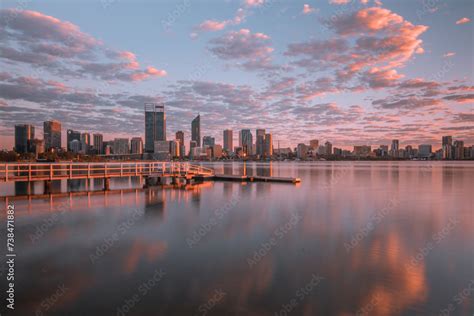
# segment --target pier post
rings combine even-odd
[[[50,180],[45,180],[44,183],[44,194],[51,194],[51,185],[52,181]]]
[[[178,177],[174,176],[173,178],[172,176],[172,181],[170,182],[174,185],[178,184]]]
[[[106,191],[109,191],[110,189],[110,178],[104,178],[104,189],[102,190]]]

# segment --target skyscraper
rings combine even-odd
[[[154,153],[154,141],[166,141],[166,116],[164,108],[164,104],[149,103],[145,103],[145,151],[149,153]]]
[[[325,151],[326,155],[332,155],[332,143],[331,143],[328,141],[326,141],[325,146]]]
[[[223,139],[224,149],[228,152],[232,152],[233,148],[233,131],[229,129],[225,129],[223,133]]]
[[[179,151],[179,157],[184,157],[185,155],[184,135],[184,133],[183,131],[179,131],[177,132],[176,133],[176,139],[178,143]]]
[[[256,154],[260,156],[261,158],[264,154],[265,144],[265,129],[257,129],[256,132]]]
[[[267,133],[265,136],[265,142],[264,151],[263,155],[266,157],[271,157],[273,154],[273,144],[272,135],[271,133]]]
[[[98,133],[94,134],[93,135],[93,147],[96,154],[104,154],[103,143],[103,135]]]
[[[398,157],[399,145],[399,141],[398,139],[394,139],[393,141],[392,139],[391,149],[391,153],[392,157]]]
[[[90,151],[91,140],[90,137],[90,133],[82,133],[81,136],[81,152],[85,154],[88,154]]]
[[[312,139],[314,140],[310,140],[310,148],[314,151],[316,151],[318,148],[319,144],[319,140],[317,139]]]
[[[239,144],[241,148],[242,146],[243,152],[247,155],[251,155],[252,153],[252,146],[253,142],[252,135],[250,129],[242,129],[239,136]]]
[[[452,136],[443,136],[442,139],[442,158],[445,159],[453,159],[454,155],[453,154],[453,149],[452,144],[453,146],[453,141]]]
[[[45,121],[43,125],[44,142],[45,150],[47,151],[51,149],[60,149],[61,147],[61,124],[60,122],[56,120],[51,120],[53,121]]]
[[[459,140],[455,140],[453,145],[454,157],[454,159],[464,159],[464,142]]]
[[[72,152],[70,143],[74,140],[77,140],[80,147],[81,138],[81,134],[80,132],[69,129],[67,131],[67,150]]]
[[[201,139],[200,120],[200,115],[198,114],[193,120],[191,124],[191,133],[192,133],[191,137],[191,141],[195,141],[196,143],[196,147],[201,147]]]
[[[31,152],[32,150],[33,140],[35,136],[35,130],[34,126],[26,124],[24,125],[15,125],[15,151],[18,153],[24,153]]]

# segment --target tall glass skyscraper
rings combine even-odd
[[[239,142],[239,143],[243,150],[247,155],[251,155],[252,153],[252,148],[253,142],[252,135],[250,129],[242,129],[240,133]]]
[[[164,108],[164,104],[145,103],[145,151],[149,153],[154,153],[154,141],[166,141],[166,117]]]
[[[34,126],[30,125],[15,125],[15,151],[18,153],[23,153],[30,152],[32,149],[33,140],[35,136],[35,130]]]
[[[56,149],[60,149],[61,147],[61,124],[59,121],[53,120],[51,121],[45,121],[43,125],[44,139],[45,150],[47,151],[51,149],[51,148]]]
[[[233,150],[233,131],[228,129],[223,131],[223,137],[224,149],[228,152],[232,152]]]
[[[191,140],[196,142],[197,147],[201,147],[201,142],[200,123],[200,116],[199,113],[197,117],[193,119],[191,126]]]
[[[80,145],[81,139],[81,133],[78,131],[76,131],[69,129],[67,131],[67,149],[68,151],[72,151],[71,142],[75,140],[77,140]]]

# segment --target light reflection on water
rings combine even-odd
[[[213,182],[192,186],[168,186],[143,189],[139,179],[114,180],[112,188],[140,188],[86,194],[54,195],[50,197],[13,199],[16,207],[17,311],[21,314],[32,314],[39,310],[47,314],[85,315],[89,314],[116,315],[135,294],[139,298],[126,315],[194,315],[206,310],[208,315],[274,315],[295,298],[297,303],[291,310],[293,315],[351,315],[359,311],[370,310],[370,315],[437,315],[451,304],[454,309],[451,315],[472,315],[474,291],[459,304],[452,298],[469,285],[474,278],[474,219],[474,163],[416,162],[320,162],[315,163],[247,163],[245,173],[267,176],[290,176],[302,178],[302,184]],[[243,174],[244,166],[240,163],[214,163],[217,172]],[[156,269],[162,269],[166,274],[144,295],[139,286],[153,278]],[[286,226],[295,212],[303,218],[280,237],[274,230]],[[309,283],[313,275],[322,276],[322,281],[303,296],[297,291]],[[72,184],[60,183],[52,191],[83,190],[85,182]],[[68,289],[46,310],[45,301],[53,295],[62,284]],[[217,289],[226,294],[211,308],[203,307],[213,296]],[[191,248],[187,242],[200,229],[205,232]],[[264,254],[252,266],[248,262],[256,250]],[[355,235],[361,237],[351,248],[347,247]],[[272,238],[277,240],[269,249],[262,251]],[[447,225],[453,218],[458,222],[448,230]],[[100,190],[101,183],[93,183],[91,187]],[[102,254],[97,256],[96,247],[102,247]],[[236,202],[226,209],[232,198]]]

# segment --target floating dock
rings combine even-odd
[[[216,174],[213,176],[204,177],[203,176],[204,180],[225,181],[251,182],[255,182],[259,181],[264,182],[272,182],[293,183],[301,183],[301,178],[282,177],[278,177],[256,176],[234,175],[220,174]]]

